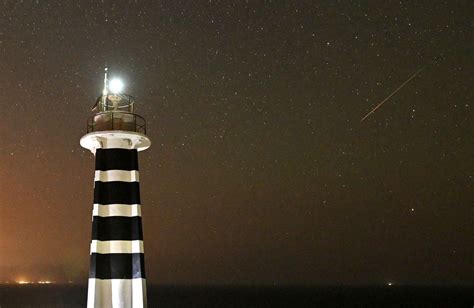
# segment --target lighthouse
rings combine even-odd
[[[81,146],[91,151],[95,156],[95,168],[92,225],[92,238],[90,248],[90,261],[87,308],[130,308],[146,307],[146,283],[139,183],[138,153],[150,147],[151,141],[146,135],[146,120],[134,112],[135,102],[133,97],[123,93],[123,85],[120,80],[107,80],[107,68],[105,71],[103,95],[99,96],[93,109],[94,115],[87,121],[87,134],[80,139]]]

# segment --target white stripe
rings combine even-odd
[[[118,240],[106,241],[92,240],[90,252],[93,253],[109,254],[114,253],[144,253],[143,242],[142,240],[124,241]]]
[[[107,204],[109,205],[94,204],[93,209],[93,216],[107,217],[114,216],[123,216],[128,217],[141,216],[141,206],[138,204],[134,204],[130,205],[126,204]]]
[[[93,278],[89,278],[87,308],[147,308],[146,289],[146,280],[141,278],[131,279],[105,279],[105,280]]]
[[[141,205],[137,204],[128,205],[130,204],[107,204],[109,205],[94,204],[93,211],[93,216],[109,217],[112,216],[124,216],[126,217],[141,216]]]
[[[95,177],[94,181],[109,182],[113,181],[130,182],[138,182],[139,180],[139,172],[136,170],[129,171],[127,170],[109,170],[105,171],[97,170],[95,172]]]

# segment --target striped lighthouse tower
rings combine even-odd
[[[117,80],[108,81],[106,68],[103,94],[98,98],[94,107],[95,114],[88,120],[87,133],[80,140],[81,146],[91,151],[95,156],[94,196],[92,222],[92,239],[90,249],[90,263],[87,308],[97,307],[106,308],[146,307],[146,286],[142,227],[137,153],[148,148],[151,143],[146,134],[146,121],[134,112],[134,98],[121,92],[122,84]]]

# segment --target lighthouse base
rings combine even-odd
[[[87,307],[99,307],[104,308],[108,307],[119,308],[142,308],[147,307],[146,298],[142,295],[146,293],[146,283],[145,279],[138,278],[136,279],[109,279],[105,280],[95,279],[89,279],[88,296],[88,302]],[[100,296],[95,296],[96,294],[100,294]]]

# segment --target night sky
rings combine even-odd
[[[147,277],[150,284],[350,285],[371,284],[472,284],[474,184],[472,30],[470,1],[428,1],[416,3],[393,1],[370,2],[270,1],[229,2],[207,1],[4,1],[0,8],[0,281],[49,280],[87,284],[93,193],[94,155],[79,146],[91,108],[103,87],[103,69],[107,64],[110,75],[124,79],[126,92],[136,97],[138,113],[146,118],[152,147],[139,155]],[[362,123],[361,118],[423,66],[424,70]]]

